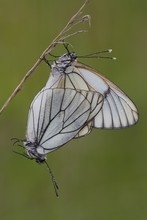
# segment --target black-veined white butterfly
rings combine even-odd
[[[87,124],[89,129],[90,130],[83,130],[83,132],[78,134],[77,137],[80,137],[84,135],[89,134],[93,127],[95,128],[110,129],[117,129],[121,128],[128,127],[135,124],[138,120],[138,113],[137,109],[134,104],[126,94],[122,91],[113,83],[101,75],[91,68],[77,61],[77,57],[76,53],[67,51],[69,52],[62,56],[56,61],[51,65],[51,74],[47,83],[46,86],[50,88],[64,88],[62,89],[68,88],[78,90],[90,91],[94,91],[99,93],[103,96],[104,100],[103,106],[96,116]],[[86,56],[87,58],[94,57],[95,54],[90,54]],[[104,52],[111,52],[109,50]]]
[[[98,113],[101,109],[103,104],[103,96],[96,92],[78,91],[73,89],[69,89],[55,88],[51,89],[44,87],[35,97],[30,106],[26,133],[26,141],[24,141],[24,147],[27,153],[22,155],[30,159],[35,159],[39,163],[43,163],[45,162],[48,168],[51,175],[56,194],[58,196],[57,191],[58,187],[54,179],[54,177],[49,166],[46,161],[46,155],[51,152],[59,148],[79,134],[81,135],[87,131],[89,130],[88,125],[91,121]]]

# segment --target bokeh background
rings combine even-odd
[[[69,42],[73,45],[74,51],[81,55],[113,47],[112,55],[117,57],[116,61],[100,59],[80,60],[98,70],[118,85],[131,97],[138,107],[141,119],[137,125],[128,129],[118,130],[95,130],[87,137],[71,141],[62,148],[48,155],[48,160],[60,188],[60,197],[56,199],[50,177],[46,168],[13,153],[12,150],[19,148],[12,146],[11,137],[25,138],[25,133],[28,109],[31,101],[37,92],[46,84],[50,71],[48,66],[42,63],[35,73],[28,80],[22,90],[9,105],[0,117],[0,219],[9,220],[33,220],[47,219],[58,220],[87,220],[91,219],[112,220],[147,220],[147,135],[146,131],[147,121],[147,36],[147,0],[91,0],[85,9],[85,13],[92,16],[92,24],[88,32],[71,38]],[[0,107],[2,105],[30,67],[31,67],[42,52],[65,25],[69,19],[79,8],[83,4],[82,0],[71,1],[67,0],[12,0],[0,0]],[[54,54],[62,54],[66,51],[60,46],[55,49]],[[84,28],[89,28],[85,24]]]

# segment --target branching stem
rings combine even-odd
[[[14,90],[7,100],[6,101],[0,110],[0,115],[6,107],[7,107],[10,102],[17,94],[22,88],[25,82],[38,67],[43,60],[44,60],[45,56],[49,54],[55,47],[57,44],[62,43],[63,43],[64,40],[72,36],[82,32],[85,32],[85,30],[79,30],[75,32],[71,33],[68,34],[68,31],[72,29],[72,28],[80,23],[87,22],[90,24],[90,17],[91,16],[87,15],[82,16],[82,11],[84,7],[85,7],[89,0],[86,0],[79,10],[78,10],[76,14],[72,16],[66,25],[62,30],[55,38],[51,43],[43,52],[39,58],[36,62],[26,74],[18,85]]]

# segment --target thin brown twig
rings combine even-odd
[[[37,68],[44,59],[46,55],[47,55],[54,49],[57,44],[62,43],[63,43],[63,40],[68,38],[76,34],[83,32],[85,32],[85,30],[80,30],[76,32],[69,34],[68,34],[64,36],[65,33],[68,33],[69,29],[70,30],[76,25],[83,22],[90,22],[90,16],[88,15],[81,16],[83,8],[85,7],[89,0],[86,0],[79,10],[78,9],[77,13],[72,16],[66,25],[62,30],[46,49],[43,52],[39,58],[36,62],[26,74],[18,85],[6,101],[0,110],[0,115],[6,107],[7,107],[10,102],[17,94],[22,88],[25,82]]]

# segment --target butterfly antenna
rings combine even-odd
[[[54,176],[48,163],[46,162],[48,161],[44,161],[47,167],[50,174],[51,178],[54,188],[56,196],[59,197],[58,192],[59,187],[58,186],[55,180]]]
[[[112,51],[112,49],[108,49],[106,50],[100,51],[86,55],[82,56],[78,56],[78,58],[103,58],[116,60],[116,57],[103,56],[99,56],[99,54],[107,53],[111,53]]]
[[[80,57],[83,58],[103,58],[107,59],[116,60],[116,57],[102,56],[88,56],[90,57],[86,56],[88,57]]]

